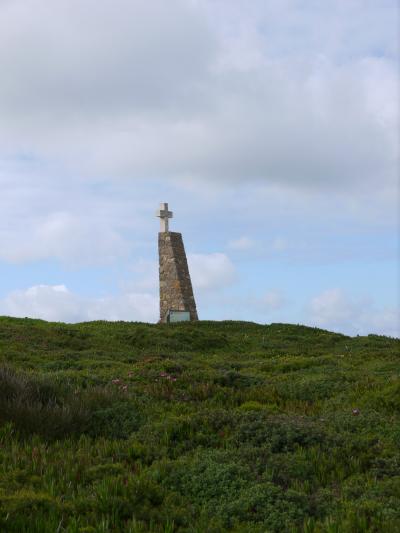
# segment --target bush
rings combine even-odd
[[[141,424],[141,417],[135,407],[130,402],[124,401],[116,401],[111,405],[95,410],[91,414],[87,423],[86,432],[93,436],[100,435],[117,439],[125,439],[129,437],[131,433],[137,431]]]
[[[116,389],[98,388],[87,388],[79,391],[70,387],[64,386],[48,378],[36,377],[17,372],[4,365],[0,370],[0,425],[10,421],[21,436],[27,436],[33,434],[38,434],[48,439],[59,439],[71,435],[86,433],[93,436],[102,435],[117,438],[126,438],[139,427],[140,418],[134,405],[126,400],[122,401]]]
[[[18,373],[8,367],[2,366],[0,370],[0,423],[11,422],[21,435],[36,433],[50,439],[61,438],[71,434],[78,434],[84,431],[89,418],[89,414],[80,400],[67,392],[63,387],[47,379],[42,379]]]
[[[301,417],[277,416],[273,416],[260,412],[248,412],[238,422],[236,432],[232,439],[238,447],[246,442],[259,446],[263,446],[268,445],[273,453],[292,451],[296,449],[300,446],[310,446],[319,443],[329,445],[327,437],[321,427],[309,420]]]
[[[240,410],[243,411],[260,411],[264,409],[264,406],[260,403],[256,401],[246,401],[248,402],[244,402],[240,407]]]
[[[102,321],[75,325],[51,324],[41,320],[0,318],[0,452],[0,531],[15,533],[93,532],[166,533],[210,533],[323,532],[400,531],[399,391],[398,386],[399,340],[375,336],[351,338],[313,328],[283,324],[263,325],[235,321],[157,325]]]

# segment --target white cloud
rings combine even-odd
[[[52,321],[68,321],[72,322],[79,321],[82,317],[81,302],[63,285],[52,286],[44,285],[37,285],[24,290],[15,291],[8,295],[4,300],[0,302],[0,312],[5,315],[20,317],[25,317],[40,318]]]
[[[233,283],[236,278],[236,273],[235,268],[228,256],[222,253],[213,253],[211,254],[189,254],[188,257],[189,268],[193,285],[194,291],[199,290],[204,291],[222,288]]]
[[[126,280],[122,282],[122,290],[135,292],[140,291],[149,291],[153,292],[158,291],[159,277],[159,265],[157,261],[147,260],[139,257],[130,268],[134,275],[134,279]]]
[[[50,321],[76,322],[101,319],[114,321],[118,320],[155,322],[158,317],[158,300],[154,295],[145,293],[129,293],[103,298],[85,298],[71,292],[63,285],[37,285],[24,290],[14,291],[0,301],[0,314],[18,317],[24,317],[39,318]]]
[[[208,67],[209,56],[215,45],[213,36],[208,30],[200,11],[183,0],[170,0],[167,4],[161,0],[154,0],[150,3],[142,0],[120,0],[99,2],[95,0],[60,0],[55,4],[50,4],[45,0],[16,0],[1,3],[0,60],[6,72],[0,89],[2,110],[9,109],[18,117],[25,115],[25,121],[37,113],[46,121],[53,112],[57,120],[62,118],[73,124],[78,124],[78,112],[89,118],[94,118],[100,109],[107,115],[116,115],[134,109],[140,113],[144,110],[167,106],[172,109],[184,98],[187,87],[203,76]],[[68,111],[72,111],[74,116],[68,116]]]
[[[382,0],[378,3],[361,0],[326,0],[322,3],[316,2],[302,2],[291,0],[253,0],[249,3],[241,0],[210,0],[208,3],[210,18],[216,26],[222,25],[227,46],[227,55],[236,65],[238,58],[245,67],[249,61],[248,56],[252,50],[254,54],[260,47],[260,39],[271,57],[300,57],[319,54],[343,61],[356,57],[368,55],[375,52],[392,57],[398,53],[397,43],[398,29],[394,17],[398,8],[395,0]],[[236,57],[228,53],[235,45]]]
[[[113,321],[117,320],[136,321],[154,322],[158,320],[159,316],[159,299],[154,294],[146,293],[128,293],[117,296],[98,299],[94,299],[90,301],[87,311],[88,320],[93,320],[101,318]]]
[[[400,336],[400,309],[386,308],[377,309],[373,302],[369,298],[357,299],[348,295],[342,290],[338,288],[332,288],[324,291],[311,300],[309,308],[309,316],[312,324],[321,327],[344,333],[353,334],[363,334],[376,333],[385,334],[391,336]]]
[[[16,171],[0,161],[0,183],[2,187],[0,198],[0,260],[18,263],[54,258],[69,266],[103,265],[127,258],[146,230],[151,231],[154,211],[147,203],[146,198],[138,198],[139,187],[126,186],[121,188],[110,183],[92,183],[78,177],[68,177],[64,175],[59,179],[53,177],[54,168],[48,177],[46,167],[30,168],[28,163],[21,163]],[[155,218],[152,227],[157,228]]]
[[[152,215],[161,187],[170,187],[171,195],[184,204],[189,197],[193,205],[199,190],[206,197],[207,209],[217,200],[223,220],[241,216],[256,224],[292,217],[301,207],[305,216],[349,215],[350,221],[364,217],[380,224],[396,213],[398,138],[397,69],[388,37],[392,28],[390,4],[381,9],[353,2],[345,8],[329,1],[324,9],[287,2],[241,2],[201,2],[180,0],[145,2],[141,0],[117,0],[110,2],[63,0],[49,6],[47,0],[17,0],[0,3],[0,215],[0,260],[19,262],[56,258],[66,264],[102,264],[125,258],[136,243],[147,238],[143,217]],[[264,238],[240,236],[242,231],[254,235],[252,226],[225,236],[232,249],[249,249]],[[354,24],[361,29],[370,20],[381,21],[379,28],[354,38]],[[271,242],[272,251],[283,251],[287,244],[280,238]],[[330,20],[336,31],[328,36],[321,30]],[[292,35],[293,25],[303,30],[286,41],[281,35]],[[185,185],[195,182],[198,186],[185,196]],[[195,216],[201,216],[206,208],[194,205]],[[353,14],[351,25],[343,13],[347,9]],[[343,42],[347,43],[349,54],[343,56]]]
[[[253,315],[257,321],[262,322],[271,319],[272,315],[276,319],[278,312],[287,307],[288,301],[284,291],[277,289],[271,289],[267,290],[260,290],[258,294],[254,295],[247,294],[247,295],[236,298],[236,307],[243,313],[247,313],[247,316]],[[230,303],[231,309],[235,309],[235,305]]]
[[[228,246],[229,249],[240,251],[245,251],[250,249],[254,247],[255,246],[255,242],[251,239],[249,237],[243,236],[242,237],[229,241]]]
[[[337,50],[341,42],[352,43],[355,29],[333,2],[322,10],[315,6],[302,10],[294,3],[255,3],[247,17],[248,3],[169,1],[117,0],[110,2],[62,0],[51,6],[44,0],[17,0],[0,4],[0,62],[2,66],[0,89],[0,142],[8,155],[27,153],[94,176],[139,178],[150,177],[213,179],[232,181],[262,180],[298,188],[335,188],[395,187],[397,159],[397,65],[390,56],[372,57],[377,42],[387,43],[387,23],[391,23],[390,16],[356,2],[348,8],[354,19],[371,20],[373,14],[383,20],[380,32],[359,44],[356,55],[351,46],[347,57]],[[278,27],[285,34],[293,34],[292,24],[303,29],[285,45]],[[333,16],[335,33],[324,34],[314,28],[324,27]],[[238,43],[241,50],[240,64],[226,59],[236,56]],[[311,55],[308,47],[317,43],[320,53]],[[222,5],[225,18],[215,17]],[[300,58],[298,52],[302,43],[305,49]]]
[[[26,226],[26,220],[21,219],[14,227],[10,225],[0,231],[0,236],[2,243],[0,258],[13,262],[21,262],[44,259],[51,257],[72,264],[105,264],[128,253],[128,244],[117,232],[95,216],[83,213],[76,215],[70,212],[56,212],[36,216],[31,228]]]
[[[272,250],[280,252],[283,251],[287,249],[287,240],[281,237],[276,237],[272,242],[271,246]]]
[[[266,310],[270,310],[273,311],[278,310],[282,308],[286,302],[286,300],[283,294],[280,290],[273,289],[266,292],[259,300],[259,305]]]
[[[39,318],[50,321],[76,322],[101,319],[114,321],[119,320],[154,322],[158,320],[158,282],[157,263],[142,259],[134,264],[131,270],[134,275],[132,281],[127,281],[120,283],[120,294],[103,297],[85,297],[72,292],[64,285],[36,285],[24,290],[16,290],[8,294],[4,299],[0,300],[0,314],[18,317],[26,317]],[[230,260],[225,254],[219,253],[212,254],[188,254],[188,262],[194,289],[195,295],[205,293],[206,299],[208,291],[216,291],[231,284],[236,278],[235,268]]]

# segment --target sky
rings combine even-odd
[[[352,335],[379,334],[399,336],[399,42],[399,7],[395,0],[115,0],[0,0],[0,314],[69,322],[103,319],[157,322],[158,316],[157,207],[167,201],[174,215],[170,228],[183,234],[200,319],[295,323],[315,326]]]

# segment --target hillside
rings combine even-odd
[[[0,318],[0,531],[15,532],[197,532],[327,532],[400,531],[400,341],[380,336],[350,337],[304,326],[274,324],[267,326],[242,322],[201,322],[193,324],[159,325],[97,322],[69,325],[26,319]]]

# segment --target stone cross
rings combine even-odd
[[[162,233],[169,232],[169,219],[174,217],[173,216],[173,212],[169,211],[168,208],[168,203],[161,203],[160,205],[160,209],[156,212],[156,216],[160,218],[160,232]]]

